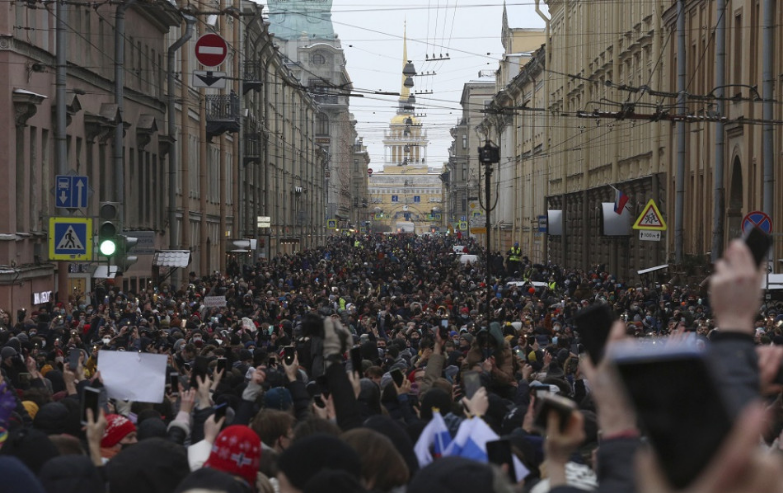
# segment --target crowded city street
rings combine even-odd
[[[574,271],[529,262],[526,256],[509,264],[498,252],[488,278],[485,251],[471,239],[437,235],[336,235],[327,246],[203,277],[193,275],[181,286],[127,293],[107,282],[85,296],[31,312],[6,310],[0,316],[2,386],[0,390],[0,464],[5,492],[172,492],[177,491],[288,492],[666,491],[673,477],[698,491],[777,491],[781,482],[778,446],[780,384],[776,383],[783,347],[777,304],[759,306],[759,273],[744,242],[732,243],[710,279],[709,293],[669,284],[629,284],[600,269]],[[664,366],[650,376],[642,398],[628,400],[615,370],[629,357],[612,354],[634,340],[637,354],[656,344],[671,348],[670,363],[699,353],[694,361],[719,361],[720,372],[676,375],[683,383],[662,380],[670,373]],[[686,465],[678,469],[665,456],[657,466],[642,438],[634,406],[640,402],[672,416],[663,428],[652,420],[653,448],[670,446],[662,437],[668,432],[691,438]],[[703,449],[707,439],[689,427],[719,425],[720,412],[733,417],[727,428],[710,430],[721,442],[715,450]],[[617,320],[576,326],[582,312],[609,306]],[[604,344],[595,354],[595,332],[606,329]],[[698,402],[715,397],[700,388],[717,389],[720,401]]]

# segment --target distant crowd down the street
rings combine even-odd
[[[699,286],[627,282],[597,265],[589,271],[569,270],[553,264],[533,264],[516,244],[507,252],[488,255],[473,239],[449,235],[333,235],[326,246],[247,265],[231,263],[227,272],[198,277],[192,272],[181,286],[126,293],[107,283],[71,303],[54,303],[31,313],[10,306],[0,309],[0,491],[12,493],[224,492],[228,493],[409,492],[730,492],[783,491],[783,377],[783,310],[774,302],[762,303],[762,274],[745,242],[731,242],[708,281]]]

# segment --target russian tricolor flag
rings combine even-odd
[[[629,199],[630,198],[620,190],[615,187],[615,193],[614,212],[618,214],[618,215],[622,215],[625,206]]]
[[[422,432],[414,448],[420,467],[422,468],[431,463],[434,459],[443,456],[446,449],[450,446],[452,439],[444,420],[439,411],[433,410],[433,417]]]
[[[486,442],[499,439],[498,435],[480,418],[474,418],[465,420],[461,423],[458,431],[452,442],[443,455],[446,456],[458,456],[474,460],[481,462],[488,463],[488,457],[486,449]],[[517,457],[513,457],[514,466],[517,478],[525,478],[530,472]]]

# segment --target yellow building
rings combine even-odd
[[[384,162],[383,171],[374,173],[369,177],[369,186],[371,225],[373,232],[414,231],[418,234],[440,230],[442,219],[443,188],[441,180],[441,166],[430,167],[427,158],[427,150],[428,140],[427,133],[415,112],[415,96],[406,85],[407,76],[403,75],[397,114],[391,119],[389,128],[384,134]],[[402,69],[407,63],[407,42],[404,40]]]

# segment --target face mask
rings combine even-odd
[[[104,345],[109,345],[111,341],[111,339],[109,338],[103,338],[102,340]]]

